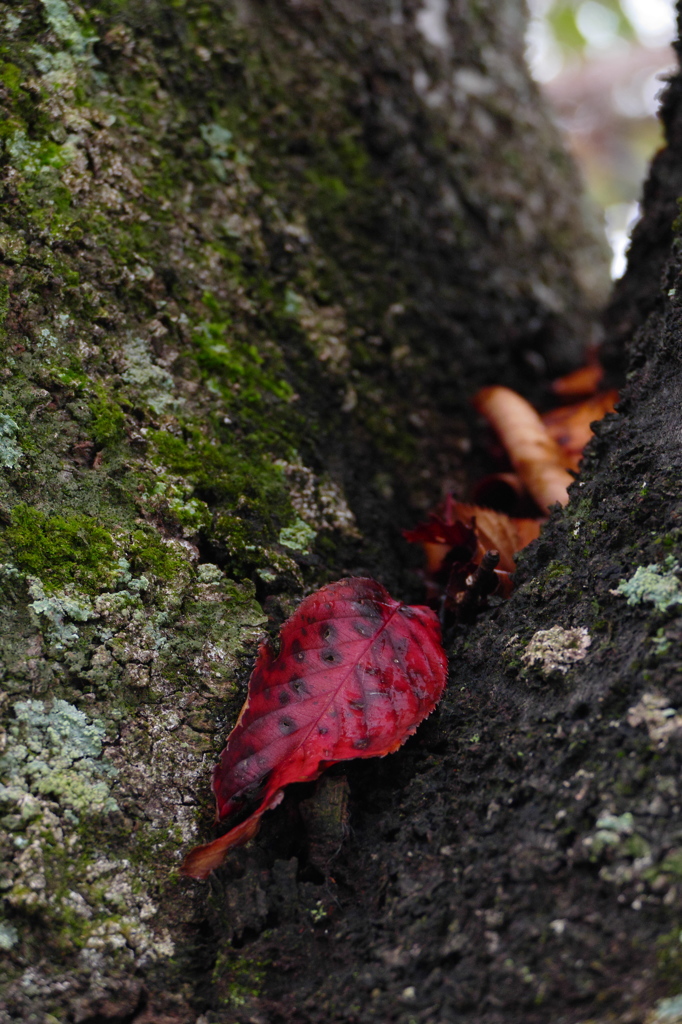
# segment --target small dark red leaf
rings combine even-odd
[[[284,785],[315,779],[331,764],[352,758],[382,756],[395,750],[411,735],[440,699],[445,685],[447,665],[436,615],[426,607],[405,605],[393,599],[383,586],[371,579],[353,578],[330,584],[306,599],[281,629],[279,654],[267,643],[262,646],[249,685],[248,698],[214,773],[213,784],[219,820],[233,814],[264,785],[259,806],[247,819],[214,842],[191,851],[183,865],[183,874],[202,879],[221,863],[227,850],[254,836],[262,813],[280,802]]]

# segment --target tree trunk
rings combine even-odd
[[[3,1021],[163,1024],[504,1021],[670,1021],[682,962],[682,802],[678,780],[682,733],[677,564],[680,535],[680,366],[675,199],[682,191],[682,88],[675,78],[664,105],[670,147],[655,161],[629,269],[608,312],[606,350],[615,373],[633,352],[635,370],[619,413],[601,426],[571,499],[525,555],[512,599],[451,639],[450,686],[441,707],[402,750],[384,760],[350,763],[317,786],[294,787],[249,846],[235,852],[206,885],[178,877],[181,854],[213,834],[210,769],[241,706],[257,643],[319,585],[344,575],[374,575],[402,599],[420,600],[418,579],[399,531],[449,489],[461,494],[486,460],[467,399],[483,383],[504,382],[540,399],[551,376],[578,363],[604,298],[606,260],[567,157],[524,64],[522,0],[430,0],[209,0],[205,2],[18,0],[2,15],[2,340],[0,431],[3,602],[0,620],[5,738],[1,769]],[[566,672],[560,653],[578,637],[583,647]]]

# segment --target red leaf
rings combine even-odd
[[[421,544],[427,559],[427,571],[432,574],[436,574],[440,568],[446,555],[454,550],[459,560],[467,561],[473,557],[479,546],[476,530],[459,519],[449,522],[451,507],[455,504],[449,495],[444,504],[443,516],[438,511],[430,512],[428,522],[421,523],[411,530],[402,530],[403,535],[408,542]]]
[[[405,605],[393,599],[383,586],[370,578],[353,578],[330,584],[307,598],[281,629],[279,654],[269,642],[262,645],[250,680],[247,700],[214,772],[213,783],[219,820],[233,813],[266,782],[259,806],[246,820],[215,841],[192,850],[182,865],[183,874],[202,879],[221,863],[228,849],[253,837],[263,813],[280,802],[284,785],[316,779],[329,765],[352,758],[382,756],[398,749],[435,707],[445,687],[447,663],[441,645],[440,628],[436,615],[426,607]]]
[[[427,557],[427,571],[434,579],[447,559],[447,564],[473,562],[478,564],[487,550],[496,549],[500,554],[500,569],[508,573],[515,570],[513,555],[539,535],[540,524],[537,520],[512,518],[502,512],[457,501],[449,494],[429,516],[429,521],[419,524],[412,530],[403,530],[403,535],[410,543],[421,543]]]

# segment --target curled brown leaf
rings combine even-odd
[[[500,386],[492,386],[480,390],[473,400],[474,407],[488,420],[500,439],[516,472],[539,507],[546,512],[555,502],[565,506],[568,500],[567,489],[573,478],[564,467],[564,457],[558,444],[550,435],[539,415],[527,401],[511,389]]]

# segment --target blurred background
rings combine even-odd
[[[611,272],[614,280],[624,273],[629,233],[637,218],[642,185],[650,159],[663,142],[662,131],[656,116],[658,98],[667,76],[676,64],[671,44],[675,36],[675,0],[528,0],[531,16],[528,37],[528,58],[533,74],[545,90],[584,177],[588,193],[604,213],[604,226],[613,254]]]

